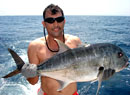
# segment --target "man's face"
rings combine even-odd
[[[65,21],[64,19],[62,22],[57,22],[56,20],[52,23],[44,22],[44,26],[47,30],[48,31],[48,35],[52,36],[53,37],[58,37],[62,35],[64,27]],[[61,12],[57,12],[57,13],[52,15],[51,11],[49,10],[47,10],[45,15],[45,19],[48,18],[55,18],[63,16],[62,15],[62,13]]]

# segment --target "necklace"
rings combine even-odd
[[[52,52],[58,52],[59,51],[59,47],[58,45],[58,50],[52,50],[49,46],[47,42],[45,30],[45,27],[44,29],[44,33],[46,44],[47,48]],[[63,33],[63,42],[65,42],[64,34],[64,30]]]

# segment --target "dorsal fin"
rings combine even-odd
[[[66,51],[70,49],[69,47],[59,40],[57,39],[54,40],[57,42],[57,43],[59,47],[59,51],[58,54]]]

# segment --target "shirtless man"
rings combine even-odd
[[[81,42],[79,38],[78,37],[67,34],[64,35],[64,29],[65,21],[64,14],[61,8],[55,5],[51,4],[46,8],[45,9],[43,13],[43,17],[44,21],[42,22],[44,29],[44,35],[45,33],[45,28],[46,28],[48,35],[44,37],[39,38],[35,40],[30,43],[28,49],[28,53],[29,63],[33,64],[37,64],[37,65],[51,57],[57,53],[59,49],[57,44],[54,38],[58,39],[65,43],[68,47],[72,48],[76,48],[77,46],[81,44]],[[43,91],[41,95],[78,95],[77,90],[77,85],[76,83],[72,83],[65,88],[61,91],[58,92],[57,90],[59,87],[59,83],[54,79],[48,77],[42,76],[41,77],[41,90]],[[26,79],[30,82],[29,83],[33,85],[37,83],[39,79],[39,76],[37,76],[35,77]]]

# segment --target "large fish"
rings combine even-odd
[[[73,82],[97,81],[99,82],[98,85],[97,93],[95,94],[99,94],[98,93],[102,80],[105,80],[112,76],[115,72],[118,72],[122,70],[128,66],[128,58],[121,48],[112,44],[106,43],[102,43],[94,44],[87,46],[84,45],[84,46],[72,49],[71,49],[65,45],[65,44],[60,41],[55,39],[57,42],[59,46],[59,53],[39,65],[36,66],[36,74],[42,76],[46,76],[55,79],[59,82],[60,86],[61,87],[57,90],[59,91],[63,89],[69,84]],[[17,65],[17,70],[16,70],[5,76],[2,78],[7,78],[17,74],[21,72],[23,68],[21,67],[31,67],[32,64],[25,64],[24,62],[13,50],[9,49],[8,49],[15,61]],[[27,77],[34,77],[32,73],[26,71]]]

